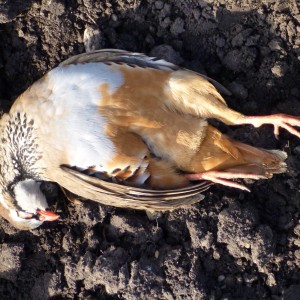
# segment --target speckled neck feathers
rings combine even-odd
[[[1,120],[0,127],[1,132],[0,157],[1,177],[0,175],[1,188],[6,192],[11,192],[13,186],[19,181],[30,178],[38,179],[40,174],[36,166],[37,161],[42,158],[41,152],[39,148],[37,139],[34,132],[34,123],[33,119],[28,119],[26,113],[17,112],[17,113],[3,115]]]

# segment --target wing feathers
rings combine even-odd
[[[199,184],[180,189],[168,190],[150,190],[126,186],[117,184],[86,175],[67,166],[61,166],[62,177],[65,179],[61,182],[57,182],[74,193],[86,198],[108,205],[112,205],[120,207],[139,209],[148,209],[161,211],[166,210],[172,210],[179,207],[201,201],[205,197],[199,193],[206,191],[210,187],[211,183],[203,182]]]
[[[174,64],[158,58],[154,57],[149,57],[143,54],[139,53],[134,53],[123,50],[113,49],[103,49],[81,54],[72,57],[62,62],[59,66],[65,66],[73,64],[92,63],[99,62],[108,63],[127,64],[133,67],[152,68],[162,70],[168,70],[173,71],[184,70],[188,72],[197,76],[201,76],[213,84],[220,93],[227,95],[231,95],[231,92],[222,85],[215,80],[205,75],[182,68]]]

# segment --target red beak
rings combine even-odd
[[[37,214],[41,217],[39,217],[40,221],[54,221],[58,219],[59,217],[60,216],[50,211],[42,210],[37,210]]]

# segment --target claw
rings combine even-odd
[[[279,126],[275,125],[274,126],[274,134],[276,139],[279,140]]]
[[[279,128],[283,128],[292,134],[300,138],[300,132],[293,128],[294,126],[296,127],[300,127],[300,117],[293,116],[282,114],[273,114],[275,115],[263,116],[245,116],[236,122],[236,124],[240,125],[245,124],[250,124],[254,126],[255,127],[259,127],[262,125],[266,124],[270,124],[274,126],[274,133],[276,138],[278,138],[279,134]]]

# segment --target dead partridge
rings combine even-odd
[[[59,216],[48,210],[47,200],[40,190],[40,181],[52,181],[69,191],[82,197],[113,206],[156,211],[169,210],[202,200],[201,193],[214,183],[245,190],[249,190],[244,186],[231,180],[240,178],[261,179],[270,178],[273,174],[286,172],[286,155],[283,151],[259,149],[231,139],[206,122],[212,117],[230,125],[250,124],[256,127],[266,124],[273,124],[277,136],[281,127],[300,138],[300,132],[293,127],[300,127],[300,118],[281,114],[265,116],[246,116],[229,108],[217,89],[227,91],[222,86],[206,76],[182,68],[162,60],[120,50],[102,50],[75,56],[65,61],[36,82],[15,101],[9,113],[2,116],[0,127],[0,186],[1,190],[0,207],[1,215],[19,229],[32,229],[47,221],[55,220]]]

